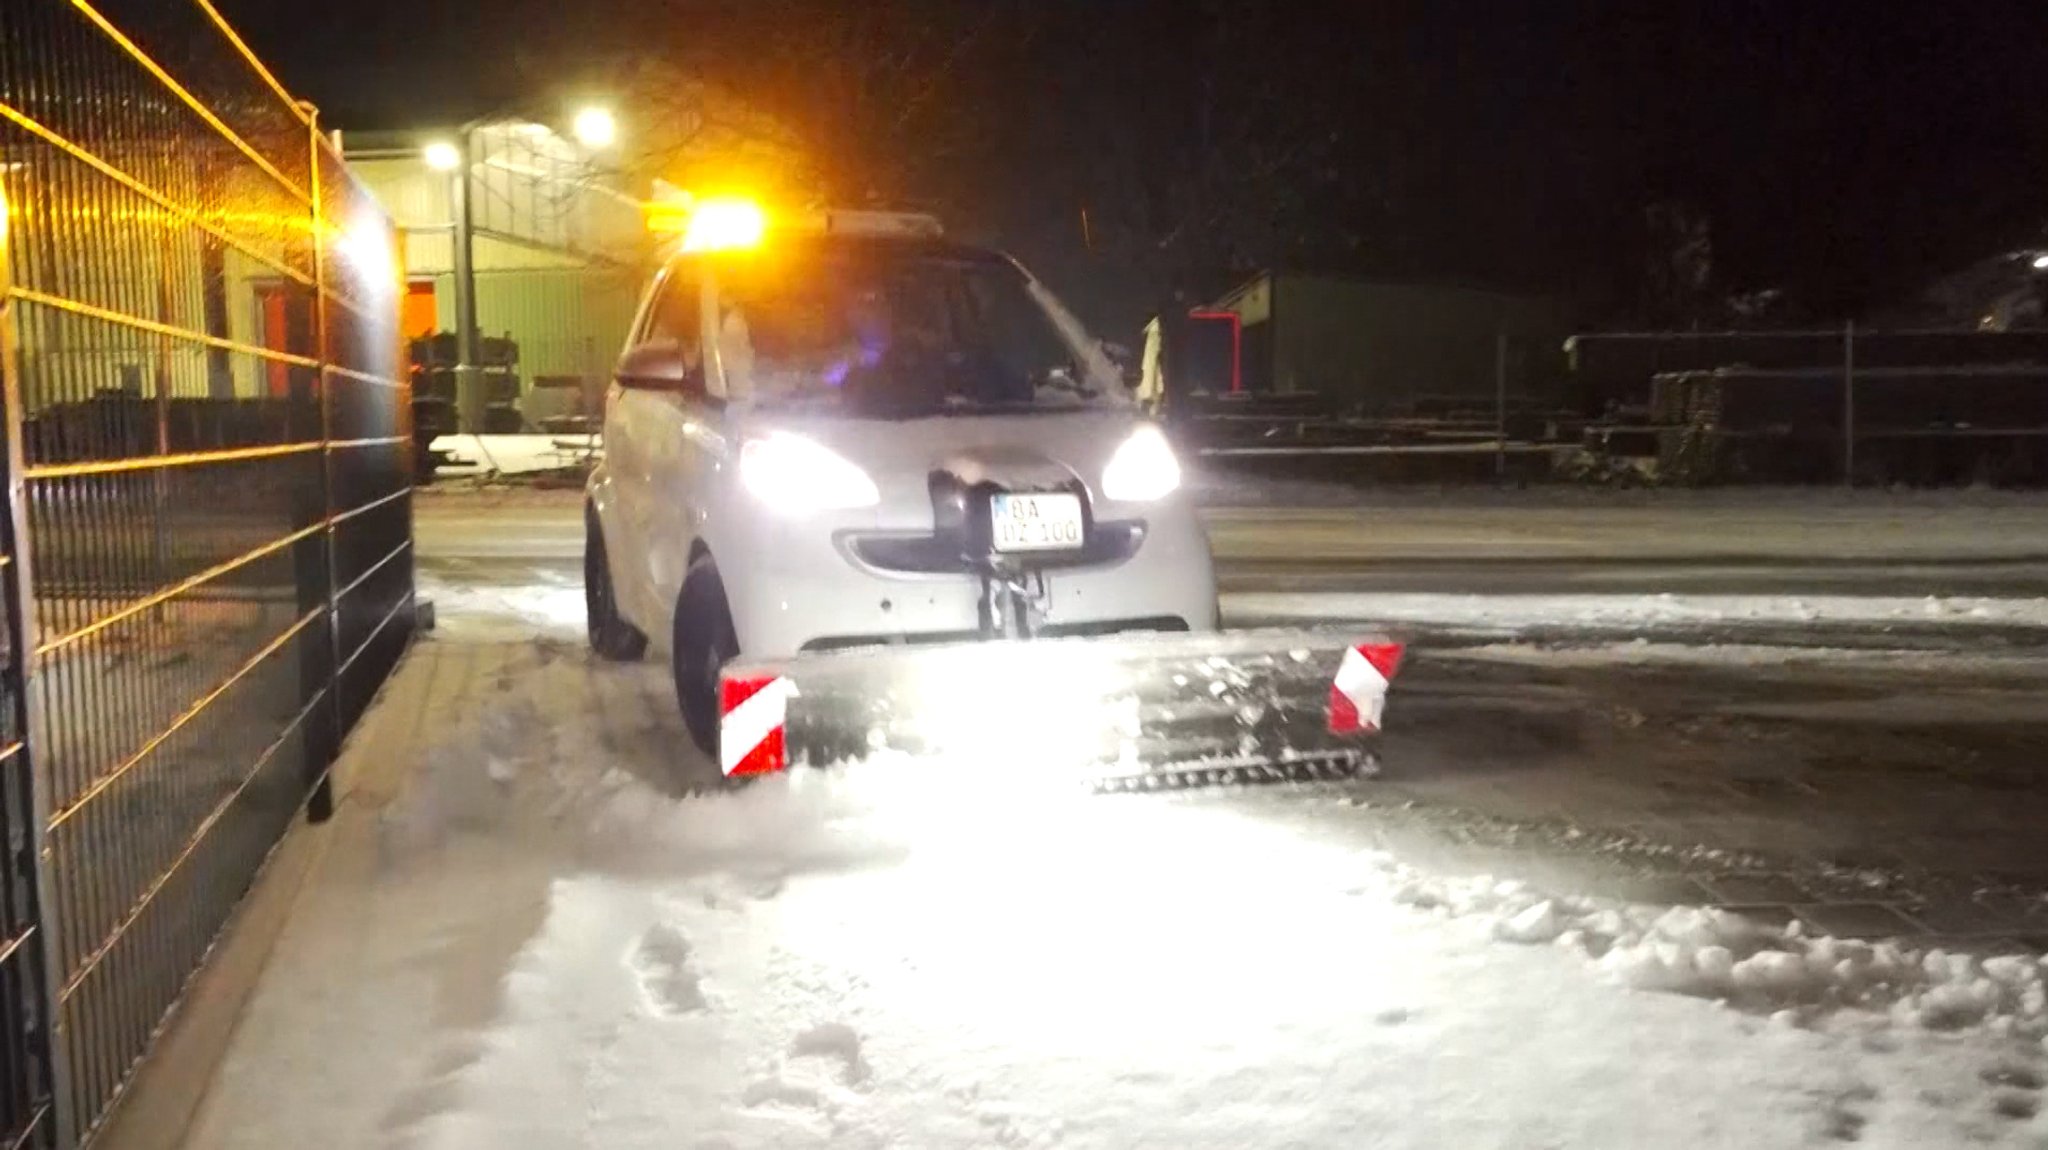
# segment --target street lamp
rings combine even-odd
[[[475,129],[484,122],[481,117],[457,128],[454,141],[432,140],[422,149],[423,160],[431,170],[448,175],[456,341],[455,383],[458,427],[473,434],[480,434],[486,405],[478,365],[478,348],[473,251],[474,236],[473,201],[471,185]]]
[[[2048,254],[2042,254],[2034,257],[2031,263],[2033,270],[2048,271]]]
[[[596,149],[607,148],[615,142],[617,131],[616,122],[610,110],[597,106],[589,106],[578,111],[573,119],[572,128],[574,136],[585,148]]]
[[[479,161],[476,133],[498,116],[513,110],[503,106],[497,111],[471,120],[456,129],[453,140],[434,140],[425,146],[421,155],[430,169],[450,174],[452,246],[457,355],[456,375],[458,415],[464,430],[481,434],[487,405],[480,357],[474,262],[474,193],[471,186],[473,170]],[[592,104],[575,113],[571,126],[573,136],[586,148],[596,150],[610,146],[616,140],[617,124],[610,110]]]
[[[455,144],[444,140],[437,140],[427,144],[423,149],[422,155],[427,165],[433,170],[441,172],[453,172],[462,164],[462,151]]]

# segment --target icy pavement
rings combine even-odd
[[[441,595],[442,634],[421,644],[349,747],[331,847],[300,898],[187,1143],[195,1147],[349,1146],[468,1147],[1233,1147],[2048,1146],[2042,965],[2029,954],[1982,958],[1823,938],[1719,914],[1549,893],[1521,879],[1439,874],[1312,820],[1270,818],[1273,803],[1057,796],[956,763],[799,774],[736,790],[696,790],[705,768],[686,753],[660,666],[601,667],[567,641],[488,639],[555,613]]]
[[[1287,486],[1242,490],[1210,483],[1198,488],[1224,591],[1470,592],[1479,594],[1584,593],[1924,597],[2039,596],[2048,580],[2048,500],[2039,493],[1736,490],[1620,492],[1561,488],[1503,491],[1476,488],[1339,490]],[[1233,506],[1269,496],[1303,500],[1292,505]]]
[[[1571,558],[1600,563],[1630,560],[1738,561],[1789,560],[1819,564],[1882,560],[1890,562],[2024,561],[2048,559],[2048,498],[2039,493],[1834,491],[1825,489],[1614,492],[1563,487],[1500,491],[1485,488],[1340,490],[1323,494],[1282,487],[1283,504],[1242,505],[1247,493],[1211,486],[1197,488],[1216,547],[1221,553],[1315,561],[1520,560]]]

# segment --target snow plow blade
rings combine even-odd
[[[780,665],[728,667],[722,682],[721,768],[727,776],[761,775],[794,766],[831,766],[895,755],[941,760],[971,771],[991,766],[1110,793],[1346,778],[1377,771],[1373,749],[1389,684],[1398,670],[1404,647],[1393,639],[1295,631],[1146,635],[890,647],[805,656]]]

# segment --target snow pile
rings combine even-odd
[[[608,748],[665,758],[669,782],[699,791],[683,804],[650,791],[641,775],[592,762],[574,719],[563,712],[579,699],[540,700],[518,694],[453,727],[423,754],[404,800],[383,810],[380,821],[387,848],[411,844],[438,847],[463,834],[511,829],[527,840],[573,851],[580,862],[618,873],[720,872],[750,881],[778,881],[793,873],[850,869],[902,861],[917,808],[890,801],[915,783],[900,772],[863,779],[831,771],[792,772],[768,786],[725,787],[714,768],[664,726],[641,728]],[[659,667],[641,667],[654,677],[656,705],[673,705]]]
[[[1319,593],[1244,592],[1223,595],[1225,619],[1235,624],[1367,620],[1377,623],[1420,623],[1508,629],[1548,626],[1684,627],[1711,624],[1808,624],[1892,625],[1929,622],[1976,626],[2048,626],[2048,598],[1934,597],[1818,595],[1804,596],[1708,594],[1445,594],[1421,592]]]
[[[2048,961],[2023,954],[1985,958],[1889,943],[1807,936],[1797,922],[1779,929],[1716,908],[1631,905],[1608,900],[1548,897],[1518,882],[1488,878],[1430,879],[1413,875],[1389,858],[1381,862],[1399,881],[1397,900],[1449,919],[1481,919],[1496,939],[1521,944],[1550,944],[1581,957],[1605,979],[1632,988],[1712,998],[1759,1012],[1799,1007],[1803,1019],[1838,1010],[1864,1011],[1925,1029],[1946,1030],[1988,1023],[2003,1031],[2038,1039],[2048,1036]]]
[[[1898,647],[1821,647],[1802,645],[1661,642],[1640,638],[1623,642],[1599,643],[1500,642],[1432,650],[1434,660],[1458,660],[1537,665],[1553,669],[1584,667],[1641,666],[1753,667],[1826,662],[1831,665],[1854,664],[1933,671],[1992,671],[2007,675],[2040,675],[2048,672],[2038,655],[1932,650]]]

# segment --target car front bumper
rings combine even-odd
[[[820,532],[817,524],[773,524],[769,544],[729,555],[712,546],[728,591],[741,650],[748,659],[787,659],[806,652],[885,643],[949,641],[978,635],[982,579],[967,570],[915,570],[915,534],[859,528]],[[1130,630],[1212,631],[1216,624],[1216,591],[1207,540],[1190,508],[1178,505],[1151,509],[1156,514],[1103,521],[1103,531],[1133,531],[1137,538],[1043,571],[1046,593],[1042,635],[1079,635]]]

